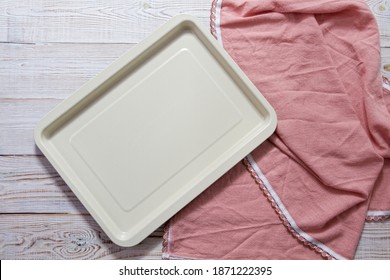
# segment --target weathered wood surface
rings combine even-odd
[[[33,129],[37,121],[53,107],[98,73],[134,45],[175,14],[184,13],[193,14],[208,26],[210,0],[179,0],[141,1],[127,0],[105,1],[64,1],[33,0],[29,1],[0,1],[0,156],[0,188],[0,259],[114,259],[161,258],[162,228],[156,231],[139,245],[133,248],[124,248],[114,245],[90,216],[74,195],[35,146],[33,140]]]
[[[33,155],[42,153],[36,147],[33,140],[33,130],[37,122],[51,109],[62,100],[71,94],[78,88],[101,71],[127,50],[131,48],[131,45],[123,44],[112,44],[104,45],[88,44],[74,45],[54,44],[40,45],[0,44],[0,49],[5,50],[6,58],[0,56],[0,84],[2,88],[0,92],[0,155]],[[390,48],[382,48],[382,73],[390,79]]]
[[[74,0],[44,0],[24,1],[2,0],[0,4],[0,42],[25,43],[57,42],[86,43],[137,43],[160,26],[173,15],[187,13],[197,16],[201,21],[207,24],[209,19],[208,8],[210,4],[210,0],[128,0],[99,1],[89,0],[80,1]],[[380,26],[382,46],[390,47],[390,17],[390,3],[385,0],[367,0]]]
[[[7,1],[0,3],[0,33],[9,32],[5,43],[0,45],[0,128],[2,132],[0,136],[0,155],[11,155],[15,154],[32,155],[41,153],[34,145],[32,133],[36,123],[49,110],[106,67],[134,44],[120,44],[120,42],[137,42],[175,14],[184,13],[195,15],[207,25],[210,5],[209,1],[177,1],[114,1],[104,4],[93,1],[33,1],[16,5],[13,1]],[[122,13],[127,16],[119,21],[125,21],[126,32],[123,36],[131,39],[125,40],[113,39],[114,44],[101,33],[98,26],[91,24],[89,28],[96,31],[82,36],[82,28],[68,27],[68,33],[77,37],[68,37],[53,33],[53,38],[31,41],[25,39],[31,37],[25,34],[31,26],[34,37],[40,30],[50,28],[50,20],[54,22],[54,30],[58,31],[57,18],[62,18],[63,21],[80,23],[73,17],[79,17],[85,21],[80,26],[89,25],[89,20],[93,18],[95,23],[102,24],[107,16],[110,23],[108,27],[115,30],[106,32],[112,36],[122,25],[117,26],[117,15]],[[104,42],[99,44],[78,44],[86,38],[91,42],[95,42],[93,33],[100,39],[96,42]],[[68,44],[52,44],[39,42],[65,42]],[[51,33],[44,31],[45,36]],[[61,15],[53,17],[57,12]],[[69,32],[74,28],[76,32]],[[24,25],[25,21],[30,23]],[[112,5],[107,7],[103,5]]]
[[[378,24],[380,32],[381,46],[384,47],[390,47],[390,2],[386,0],[367,0],[366,2],[369,6],[374,14]]]
[[[194,15],[207,25],[209,21],[210,0],[116,0],[106,1],[84,0],[39,0],[25,1],[3,0],[0,3],[0,42],[25,43],[59,42],[82,43],[137,43],[173,16],[179,14],[185,13]]]
[[[89,215],[63,215],[59,214],[53,215],[46,214],[0,215],[0,258],[3,259],[146,259],[160,259],[161,257],[163,228],[160,228],[137,246],[129,248],[120,247],[112,243],[106,235],[96,223]]]
[[[119,0],[109,1],[43,0],[15,1],[0,1],[0,259],[30,259],[151,258],[160,258],[162,229],[158,230],[138,246],[134,248],[122,248],[112,244],[70,190],[35,146],[33,140],[33,129],[37,121],[53,107],[98,73],[122,54],[175,14],[186,13],[195,15],[208,27],[210,0]],[[367,223],[355,258],[390,258],[390,223]],[[390,79],[390,21],[390,4],[386,1],[367,1],[376,17],[381,31],[382,73]]]
[[[44,156],[5,156],[0,158],[0,213],[54,213],[87,214],[87,211]]]
[[[381,48],[381,69],[382,75],[389,79],[390,79],[390,48]]]
[[[0,99],[0,155],[29,155],[42,154],[36,146],[35,146],[33,133],[36,123],[50,110],[62,100],[56,99],[32,99],[26,98],[24,99]]]
[[[0,44],[0,98],[15,98],[13,99],[34,98],[38,99],[49,98],[64,99],[74,92],[78,88],[104,69],[111,63],[125,52],[131,48],[134,44],[55,44],[48,43],[40,44],[15,44]]]
[[[385,222],[367,222],[363,231],[355,256],[356,259],[390,259],[390,220]]]

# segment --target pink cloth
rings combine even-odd
[[[368,211],[376,217],[385,218],[390,215],[390,107],[389,92],[382,89],[378,31],[374,17],[363,1],[307,0],[303,1],[263,0],[240,1],[234,0],[219,0],[216,11],[217,22],[220,22],[220,32],[212,30],[216,35],[222,35],[223,46],[273,106],[278,114],[278,126],[274,135],[250,154],[244,162],[237,165],[169,221],[164,242],[164,258],[259,259],[280,259],[353,258]],[[213,20],[212,28],[219,28]]]

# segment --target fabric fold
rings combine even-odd
[[[272,0],[252,0],[246,1],[221,0],[213,2],[211,17],[211,32],[223,45],[226,50],[272,105],[278,116],[278,126],[274,136],[254,150],[243,162],[238,164],[169,221],[163,254],[167,258],[263,259],[280,259],[353,258],[367,214],[373,213],[382,219],[390,216],[390,164],[390,114],[388,108],[389,92],[383,90],[380,69],[380,54],[378,30],[375,19],[364,1],[352,1],[308,0],[302,1]]]

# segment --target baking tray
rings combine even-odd
[[[181,15],[173,18],[157,31],[122,56],[102,72],[57,106],[40,121],[35,130],[35,142],[64,180],[111,239],[117,244],[123,246],[135,246],[209,186],[273,133],[276,127],[276,115],[271,106],[212,36],[191,16]]]

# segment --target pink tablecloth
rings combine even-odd
[[[219,0],[213,2],[212,15],[212,32],[227,51],[274,107],[278,116],[278,126],[275,134],[174,217],[168,222],[164,244],[164,258],[258,259],[280,259],[353,258],[365,219],[387,219],[390,215],[390,103],[389,92],[383,90],[380,69],[380,54],[378,30],[375,20],[366,4],[360,1],[307,0],[303,1],[269,0]]]

